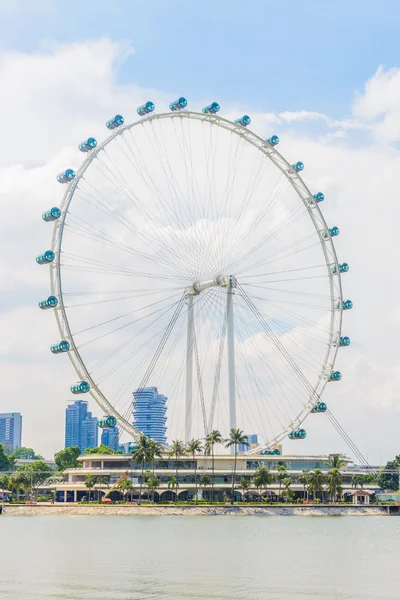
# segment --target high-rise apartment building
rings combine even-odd
[[[167,406],[166,408],[167,397],[159,393],[157,387],[148,387],[133,392],[134,399],[133,402],[133,425],[144,434],[159,443],[166,444],[167,440],[166,433],[167,428],[166,423],[167,419],[166,414]]]
[[[0,413],[0,441],[7,453],[12,453],[17,448],[21,447],[22,437],[22,416],[18,411],[13,413]]]
[[[71,404],[66,409],[65,440],[65,447],[78,446],[83,453],[86,448],[96,447],[98,444],[98,435],[97,418],[92,416],[92,413],[88,411],[88,405],[87,401],[79,400]]]
[[[109,447],[115,452],[117,452],[119,448],[119,434],[118,427],[114,427],[104,428],[101,435],[101,444]]]

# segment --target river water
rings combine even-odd
[[[225,516],[163,517],[73,516],[1,517],[0,522],[0,600],[215,600],[400,600],[400,517],[281,517]]]

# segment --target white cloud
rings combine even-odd
[[[34,310],[34,304],[48,293],[48,269],[35,266],[34,256],[49,245],[51,227],[40,221],[41,211],[59,202],[62,193],[54,175],[67,166],[77,167],[80,158],[76,144],[89,135],[104,138],[104,121],[117,112],[133,118],[136,106],[149,97],[164,108],[169,98],[164,92],[119,84],[117,78],[118,66],[132,50],[129,45],[101,40],[72,46],[49,46],[37,54],[0,53],[0,111],[8,118],[3,120],[0,156],[1,264],[0,279],[4,298],[0,315],[4,333],[0,351],[7,361],[1,404],[3,410],[20,410],[24,415],[24,438],[26,443],[49,455],[61,447],[63,440],[63,411],[74,376],[66,357],[53,357],[46,349],[58,336],[52,315]],[[384,460],[399,452],[394,435],[398,429],[400,361],[397,341],[400,335],[400,325],[397,297],[400,290],[397,275],[400,253],[397,241],[400,216],[398,174],[400,165],[400,153],[389,144],[400,137],[400,69],[380,70],[366,83],[364,92],[357,97],[349,117],[336,121],[318,112],[294,111],[277,114],[252,114],[254,127],[264,138],[276,132],[281,138],[281,152],[290,160],[303,160],[306,166],[304,179],[312,190],[324,192],[326,197],[322,209],[330,225],[338,224],[342,232],[336,243],[340,261],[349,261],[352,270],[343,278],[345,295],[354,301],[355,309],[344,316],[344,332],[352,338],[352,347],[340,351],[338,366],[343,373],[343,382],[328,386],[326,400],[345,428],[371,460]],[[308,438],[296,451],[315,451],[346,450],[323,416],[307,420]],[[321,125],[319,136],[306,134],[304,129],[310,121]],[[353,144],[352,132],[363,130],[369,138],[362,144]],[[229,107],[225,114],[235,116],[237,111]],[[301,135],[296,129],[297,122],[302,124]],[[291,451],[295,446],[284,444]]]

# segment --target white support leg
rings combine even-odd
[[[234,290],[236,286],[236,280],[234,276],[230,276],[227,291],[227,329],[227,346],[228,368],[228,380],[229,402],[229,429],[236,428],[236,393],[235,362],[234,339],[234,325],[233,304]],[[231,452],[234,453],[234,446],[231,446]]]
[[[191,439],[192,417],[192,403],[193,381],[193,359],[194,337],[194,315],[193,296],[189,295],[187,298],[187,343],[186,370],[186,392],[185,415],[185,442],[189,442]]]

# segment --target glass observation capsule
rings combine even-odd
[[[336,226],[333,227],[329,229],[329,233],[331,236],[332,237],[338,236],[340,232],[339,228]]]
[[[111,130],[112,130],[121,126],[124,124],[124,120],[123,116],[117,114],[114,118],[111,119],[106,122],[106,127]]]
[[[77,394],[86,393],[90,390],[90,385],[89,383],[85,381],[81,381],[80,383],[70,386],[70,389],[73,394]]]
[[[296,172],[303,171],[304,169],[304,164],[300,161],[299,161],[292,165],[292,167]]]
[[[299,429],[290,433],[288,436],[289,439],[294,440],[305,439],[306,437],[306,431],[303,429]]]
[[[317,203],[322,202],[324,199],[324,194],[321,192],[319,192],[315,194],[314,193],[313,197]]]
[[[53,296],[49,296],[47,299],[39,302],[38,305],[42,310],[47,310],[53,308],[54,308],[58,305],[58,301],[57,297]]]
[[[266,142],[272,146],[275,146],[279,144],[279,137],[276,135],[274,135],[269,138],[265,140]]]
[[[69,341],[63,340],[62,341],[55,345],[50,346],[50,349],[52,353],[57,354],[69,351],[70,347]]]
[[[115,427],[117,423],[116,417],[112,416],[106,416],[102,418],[104,419],[99,420],[98,425],[101,428],[108,428]]]
[[[325,402],[321,402],[317,404],[316,404],[312,410],[311,409],[311,413],[321,413],[326,412],[327,408],[327,406]]]
[[[187,107],[187,99],[183,97],[181,97],[169,104],[169,107],[171,111],[178,111],[183,109]]]
[[[353,302],[349,299],[343,302],[343,310],[349,310],[353,308]]]
[[[61,215],[61,211],[58,207],[54,207],[49,210],[43,213],[42,215],[42,219],[47,222],[50,222],[58,219]]]
[[[349,271],[349,264],[347,263],[341,263],[343,264],[339,264],[339,272],[341,273],[345,273]],[[332,271],[332,273],[336,273],[337,271],[336,265],[333,265],[331,269]]]
[[[50,263],[55,259],[55,255],[53,251],[49,250],[48,250],[43,253],[43,254],[36,256],[36,262],[41,265]]]
[[[216,102],[212,102],[211,104],[207,106],[202,109],[202,113],[209,114],[213,114],[217,113],[220,109],[220,105]]]
[[[265,450],[261,451],[261,455],[280,455],[280,451],[276,448],[272,450]]]
[[[137,112],[140,116],[144,116],[148,114],[149,114],[155,110],[155,106],[153,102],[149,101],[146,102],[146,103],[142,105],[137,108]]]
[[[58,182],[63,183],[67,183],[71,181],[75,178],[75,174],[74,170],[70,169],[66,169],[66,170],[58,174],[57,177]]]
[[[329,381],[339,381],[342,379],[342,375],[340,371],[333,371],[330,376],[329,379]]]
[[[339,344],[341,347],[345,347],[350,345],[351,341],[349,337],[347,336],[341,336],[339,342]]]
[[[89,137],[88,139],[82,142],[78,145],[79,150],[82,152],[88,152],[93,149],[96,148],[97,144],[97,140],[93,137]]]
[[[234,123],[242,126],[246,127],[251,124],[251,120],[250,116],[246,115],[244,115],[244,116],[235,120]]]

